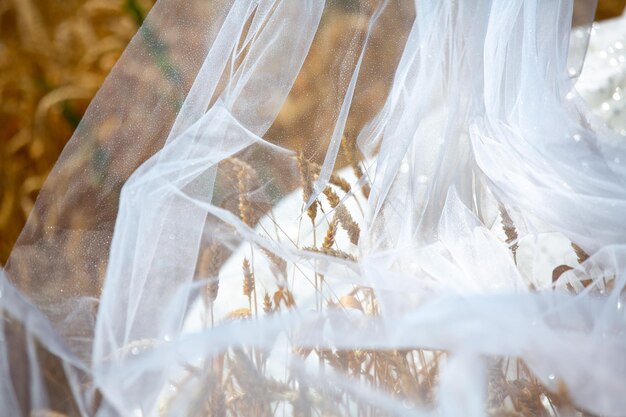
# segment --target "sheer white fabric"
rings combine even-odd
[[[626,411],[626,316],[623,309],[626,259],[626,146],[623,138],[590,112],[573,86],[584,56],[587,29],[570,39],[574,2],[537,0],[421,1],[222,0],[213,2],[160,0],[101,89],[50,176],[0,281],[3,340],[0,352],[0,403],[13,416],[27,415],[34,410],[54,410],[73,415],[169,416],[238,415],[252,409],[258,415],[492,415],[518,404],[502,401],[492,410],[493,362],[503,365],[502,379],[518,379],[502,358],[519,359],[542,387],[571,399],[577,410],[614,417]],[[417,387],[431,385],[423,395],[403,387],[385,387],[377,366],[387,351],[404,358]],[[576,16],[589,24],[595,5],[583,3]],[[340,367],[345,350],[354,355]]]

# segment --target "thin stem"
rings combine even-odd
[[[255,318],[258,318],[257,296],[256,286],[256,277],[254,263],[254,252],[252,243],[250,243],[251,259],[251,270],[253,278],[255,282],[251,296],[252,295],[254,299],[254,308]],[[250,300],[250,308],[252,311],[252,303]]]

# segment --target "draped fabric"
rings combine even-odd
[[[12,417],[48,412],[85,416],[346,415],[569,415],[578,412],[620,417],[626,409],[626,316],[624,312],[626,268],[626,150],[625,138],[592,113],[574,86],[582,66],[595,4],[568,0],[455,1],[159,0],[100,90],[49,177],[0,280],[3,342],[0,346],[0,404]]]

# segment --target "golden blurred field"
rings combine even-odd
[[[77,125],[89,102],[137,29],[140,21],[151,5],[152,1],[118,0],[2,0],[0,4],[0,210],[0,263],[5,263],[13,244],[20,232],[48,173]]]
[[[32,208],[38,192],[55,161],[80,120],[89,102],[137,29],[154,0],[0,0],[0,264],[4,264]],[[596,18],[603,19],[620,14],[626,4],[626,0],[600,0]]]

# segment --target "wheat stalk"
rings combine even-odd
[[[334,173],[332,173],[329,180],[329,183],[340,188],[343,192],[348,193],[351,191],[351,187],[348,181],[342,177]],[[312,161],[310,161],[304,158],[300,152],[297,157],[299,164],[307,164],[310,175],[319,176],[321,169],[320,165]]]
[[[336,218],[333,218],[328,227],[326,233],[322,246],[323,249],[330,249],[333,245],[335,243],[336,227],[337,222]]]
[[[280,280],[283,280],[287,278],[287,264],[286,260],[272,252],[266,249],[262,248],[262,251],[270,261],[273,272],[277,275]]]
[[[349,140],[344,136],[341,143],[348,162],[352,168],[353,172],[358,180],[361,181],[364,176],[363,171],[361,167],[359,162],[356,157],[357,150],[356,149],[356,144],[354,140]],[[364,181],[361,187],[361,190],[365,198],[368,199],[370,194],[371,190],[369,182]]]
[[[244,258],[242,263],[243,277],[243,285],[242,287],[244,296],[248,297],[249,305],[250,310],[252,310],[252,296],[255,291],[255,278],[253,273],[250,267],[250,263],[247,258]],[[256,311],[256,297],[254,297],[255,309]]]
[[[350,240],[354,245],[358,244],[360,233],[360,228],[354,220],[347,209],[343,206],[338,206],[336,209],[336,215],[339,222],[342,227],[348,234]]]
[[[310,166],[311,166],[310,162],[305,159],[304,154],[300,152],[297,157],[300,172],[301,182],[301,187],[303,191],[303,200],[306,205],[313,193],[313,179],[311,173]],[[317,213],[317,200],[314,200],[311,205],[307,209],[307,214],[311,221],[314,226],[315,220]]]
[[[517,263],[516,257],[518,246],[517,240],[518,238],[518,234],[514,224],[508,212],[503,204],[499,204],[499,210],[501,217],[501,221],[506,237],[506,243],[510,245],[510,249],[513,255],[515,263]]]
[[[337,249],[329,248],[325,248],[305,247],[304,250],[328,255],[338,259],[350,260],[351,261],[356,261],[355,257],[343,251]]]
[[[266,315],[267,315],[271,314],[273,310],[272,301],[268,293],[266,291],[263,298],[263,309]]]
[[[331,207],[332,208],[336,208],[339,204],[341,200],[337,194],[331,187],[328,186],[324,188],[323,193],[326,197],[328,202]]]
[[[196,278],[205,279],[209,278],[209,281],[206,286],[205,291],[205,299],[210,310],[210,315],[211,325],[214,325],[213,305],[218,295],[219,287],[219,271],[227,255],[227,251],[220,245],[216,243],[201,248],[197,263],[195,275]]]

